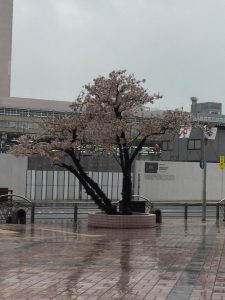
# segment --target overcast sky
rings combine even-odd
[[[112,69],[125,69],[130,73],[134,73],[138,79],[146,78],[146,88],[153,92],[160,92],[164,97],[157,106],[161,108],[172,108],[184,106],[185,110],[190,110],[190,96],[197,96],[200,102],[207,101],[215,101],[222,102],[225,108],[225,0],[14,0],[14,18],[12,76],[11,96],[28,97],[72,101],[80,92],[84,84],[89,82],[98,75],[107,75]]]

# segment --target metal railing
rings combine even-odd
[[[9,196],[10,201],[5,201],[0,203],[0,212],[4,212],[1,214],[5,216],[10,212],[11,207],[20,207],[22,206],[28,209],[27,210],[31,209],[30,212],[31,223],[34,223],[35,219],[71,219],[77,221],[79,215],[84,215],[92,211],[99,211],[97,205],[92,201],[76,201],[72,202],[66,201],[60,202],[52,201],[47,202],[43,201],[39,202],[33,202],[22,196],[14,194],[8,194],[4,195],[1,195],[2,198]],[[150,212],[156,209],[162,209],[162,216],[166,215],[166,208],[172,208],[170,211],[171,217],[176,217],[178,212],[186,220],[190,217],[192,217],[195,210],[191,210],[195,207],[202,207],[202,202],[196,202],[192,203],[188,202],[155,202],[151,201],[145,197],[140,195],[132,195],[133,198],[138,199],[143,199],[145,202],[145,206],[146,212]],[[214,202],[208,202],[206,207],[214,207],[213,212],[214,217],[215,215],[216,221],[220,219],[222,214],[222,220],[225,221],[225,197],[216,203]],[[114,202],[117,206],[120,201]],[[176,208],[180,208],[182,210],[172,209],[176,207]],[[16,197],[20,199],[14,200],[13,197]]]
[[[149,211],[153,210],[154,206],[153,202],[152,202],[147,198],[143,196],[139,195],[132,195],[133,198],[137,198],[140,199],[140,198],[145,200],[145,204],[146,212],[151,212]]]
[[[85,201],[78,201],[76,202],[37,202],[32,204],[31,217],[32,223],[34,223],[34,218],[41,219],[51,219],[55,216],[59,219],[69,219],[67,218],[73,219],[76,223],[79,215],[84,215],[94,211],[100,211],[97,206],[93,201],[83,202]],[[180,203],[176,202],[153,202],[149,200],[144,197],[137,195],[133,195],[133,197],[143,199],[146,201],[146,212],[150,212],[156,209],[162,209],[162,216],[164,216],[164,212],[163,209],[170,207],[183,208],[183,216],[186,221],[193,211],[191,213],[191,208],[197,207],[201,208],[202,204],[201,202],[191,203],[184,202]],[[220,203],[207,203],[207,207],[216,207],[215,216],[216,220],[220,220],[220,214],[221,212],[224,220],[225,206],[225,197],[223,203],[222,209]],[[174,208],[172,215],[174,217],[176,217],[176,211]],[[118,205],[119,201],[113,203]],[[41,211],[36,211],[39,209]],[[47,211],[43,210],[47,209]]]
[[[145,202],[145,206],[146,212],[149,212],[153,210],[154,206],[153,202],[152,202],[147,198],[143,196],[139,195],[132,195],[132,198],[136,198],[140,199],[140,198],[144,200]],[[118,201],[114,202],[113,202],[117,207],[118,208],[119,203],[122,199],[121,197]]]
[[[28,199],[22,196],[17,194],[13,194],[12,192],[8,192],[10,193],[0,195],[0,219],[3,220],[8,220],[6,219],[10,216],[12,216],[13,211],[20,208],[22,208],[27,211],[26,212],[27,214],[28,209],[31,208],[31,212],[33,210],[33,206],[32,202]],[[31,218],[31,222],[32,224],[32,220]],[[32,212],[31,215],[32,217]]]
[[[166,211],[163,211],[165,208],[178,207],[183,208],[183,216],[185,220],[187,220],[189,215],[196,213],[201,213],[200,211],[194,210],[191,211],[192,208],[196,207],[201,208],[202,206],[202,202],[163,202],[159,201],[161,202],[154,202],[154,207],[156,207],[163,210],[162,211],[163,213]],[[219,220],[220,216],[220,211],[221,211],[219,202],[207,202],[206,205],[206,207],[210,207],[215,208],[215,216],[216,220]],[[171,212],[172,215],[170,216],[176,217],[176,211],[174,208],[173,212]]]
[[[72,202],[66,201],[61,202],[51,201],[53,202],[47,201],[49,202],[42,201],[44,202],[34,202],[32,206],[31,217],[32,221],[33,219],[33,224],[35,219],[41,220],[52,219],[56,218],[61,220],[66,219],[71,219],[75,222],[77,221],[78,217],[78,215],[86,214],[91,211],[100,211],[95,203],[96,202],[90,201],[76,201]]]

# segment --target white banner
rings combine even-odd
[[[217,128],[216,127],[209,129],[211,130],[211,134],[210,135],[206,133],[205,134],[205,138],[212,140],[215,140],[217,132]]]

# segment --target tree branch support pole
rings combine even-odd
[[[187,201],[184,205],[184,219],[187,220],[188,218],[188,205]]]
[[[31,210],[31,224],[34,224],[35,214],[35,205],[36,204],[32,203]]]
[[[219,221],[219,214],[220,206],[218,202],[216,205],[216,220]]]
[[[74,223],[78,222],[77,221],[78,213],[78,204],[75,204],[74,207]]]

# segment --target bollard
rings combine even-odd
[[[185,203],[184,206],[184,217],[186,221],[188,217],[188,203]]]
[[[13,214],[13,224],[26,224],[26,211],[23,209],[18,209],[20,210],[15,210]]]
[[[156,209],[154,213],[155,213],[156,217],[156,223],[162,223],[162,217],[161,210],[160,209]]]
[[[216,206],[216,220],[219,220],[219,203],[217,203]]]
[[[35,212],[35,205],[36,204],[32,203],[31,210],[31,224],[34,224]]]
[[[77,221],[78,207],[76,203],[74,206],[74,222],[78,222]]]

